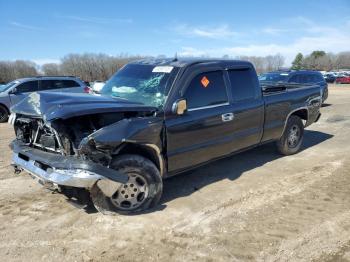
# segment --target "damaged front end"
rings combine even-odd
[[[9,145],[13,151],[13,165],[17,171],[24,170],[35,176],[44,184],[49,184],[59,187],[69,187],[91,189],[96,183],[108,197],[121,185],[128,181],[128,176],[117,171],[109,168],[112,158],[124,148],[126,143],[138,142],[146,144],[150,143],[160,145],[160,136],[162,128],[162,121],[154,117],[155,108],[104,97],[80,94],[75,96],[62,94],[46,93],[34,93],[11,109],[13,113],[10,118],[10,122],[14,125],[16,139]]]

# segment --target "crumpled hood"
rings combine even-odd
[[[50,121],[56,119],[65,119],[78,116],[101,113],[131,111],[137,111],[152,112],[156,110],[156,107],[144,106],[143,104],[120,99],[97,95],[72,93],[39,92],[36,92],[31,94],[20,102],[11,108],[11,112],[44,119],[46,121]]]

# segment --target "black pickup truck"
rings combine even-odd
[[[276,142],[279,151],[286,156],[298,152],[302,143],[304,127],[318,120],[320,116],[321,95],[319,87],[310,85],[305,86],[266,84],[260,86],[254,67],[250,62],[229,60],[167,59],[148,59],[127,64],[108,81],[99,94],[34,93],[12,108],[12,113],[8,121],[15,127],[16,139],[9,145],[13,151],[13,163],[16,173],[24,170],[36,177],[43,184],[71,196],[87,194],[96,208],[102,213],[115,212],[126,214],[141,211],[156,205],[162,194],[162,180],[211,161],[269,142]]]

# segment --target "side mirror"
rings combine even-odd
[[[181,99],[175,102],[174,103],[172,109],[173,113],[177,114],[178,115],[182,115],[186,112],[187,108],[187,103],[185,99]]]

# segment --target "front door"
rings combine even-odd
[[[233,115],[231,109],[227,88],[224,78],[224,71],[205,72],[197,75],[192,79],[183,96],[187,101],[188,111],[183,115],[171,117],[166,119],[167,135],[167,145],[168,171],[171,172],[177,170],[185,169],[223,155],[225,151],[229,149],[227,145],[232,128]]]

